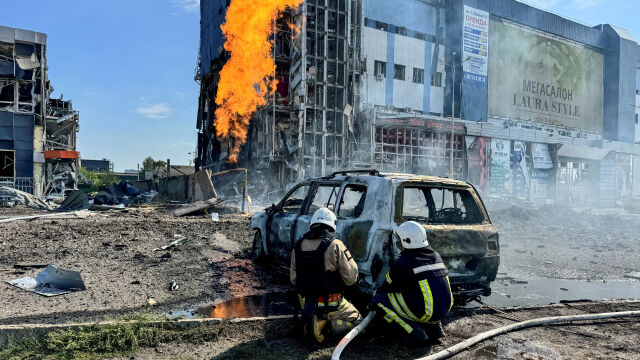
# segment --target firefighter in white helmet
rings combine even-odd
[[[383,320],[380,321],[397,330],[393,332],[411,343],[422,343],[428,340],[436,341],[445,335],[440,321],[449,313],[453,304],[453,296],[451,291],[447,269],[438,253],[429,246],[425,229],[422,225],[413,221],[407,221],[400,225],[395,232],[403,248],[401,255],[393,264],[382,285],[377,289],[372,301],[371,308],[377,312]]]
[[[335,237],[336,223],[337,219],[334,213],[326,208],[319,208],[314,214],[310,222],[310,229],[296,245],[291,254],[290,280],[297,290],[303,316],[305,335],[313,334],[316,340],[322,343],[329,332],[336,337],[344,336],[361,318],[357,309],[343,297],[343,288],[355,284],[358,276],[358,267],[349,251],[341,241]]]

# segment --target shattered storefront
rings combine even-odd
[[[373,137],[374,141],[372,162],[375,168],[384,171],[448,177],[450,168],[451,132],[451,122],[443,119],[439,119],[423,116],[390,116],[380,115],[375,120],[373,128],[374,133]],[[455,126],[453,147],[454,151],[454,172],[459,179],[466,176],[465,127],[458,122]]]

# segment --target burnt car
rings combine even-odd
[[[362,292],[371,294],[384,280],[385,276],[394,260],[399,257],[401,246],[394,231],[402,222],[412,220],[424,225],[430,245],[439,252],[448,268],[453,292],[459,304],[481,295],[486,296],[490,295],[490,283],[495,280],[499,264],[499,236],[480,197],[474,187],[466,182],[445,178],[417,175],[380,173],[374,170],[340,171],[326,177],[309,179],[295,185],[280,202],[253,216],[250,226],[256,230],[252,251],[254,259],[267,258],[274,260],[285,267],[289,267],[291,250],[308,230],[311,217],[318,208],[326,207],[334,211],[338,218],[336,234],[350,250],[359,267],[359,278],[357,286]]]

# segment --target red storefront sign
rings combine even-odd
[[[440,132],[451,132],[451,122],[438,120],[412,117],[413,118],[377,118],[377,125],[388,125],[402,127],[408,127]],[[460,134],[466,134],[466,129],[462,123],[456,122],[455,125],[455,133]]]

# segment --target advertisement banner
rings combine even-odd
[[[489,13],[464,5],[462,46],[463,47],[462,60],[469,58],[463,65],[463,81],[485,85],[487,84],[488,57],[489,49]]]
[[[533,167],[535,169],[549,169],[553,168],[553,164],[547,144],[542,144],[534,143],[532,145]]]
[[[502,195],[511,195],[511,170],[510,166],[511,158],[511,140],[491,139],[491,167],[489,184],[491,193]]]
[[[468,172],[468,178],[467,180],[481,190],[484,191],[486,190],[488,172],[487,171],[487,139],[483,137],[478,137],[466,136],[467,150]]]
[[[603,125],[603,72],[604,56],[593,49],[524,27],[492,18],[490,25],[490,39],[491,55],[489,59],[489,75],[488,86],[489,94],[488,115],[497,116],[601,132]]]
[[[521,141],[514,141],[514,146],[512,154],[511,167],[512,165],[513,187],[513,195],[519,197],[526,196],[529,182],[529,171],[526,159],[526,144]]]

